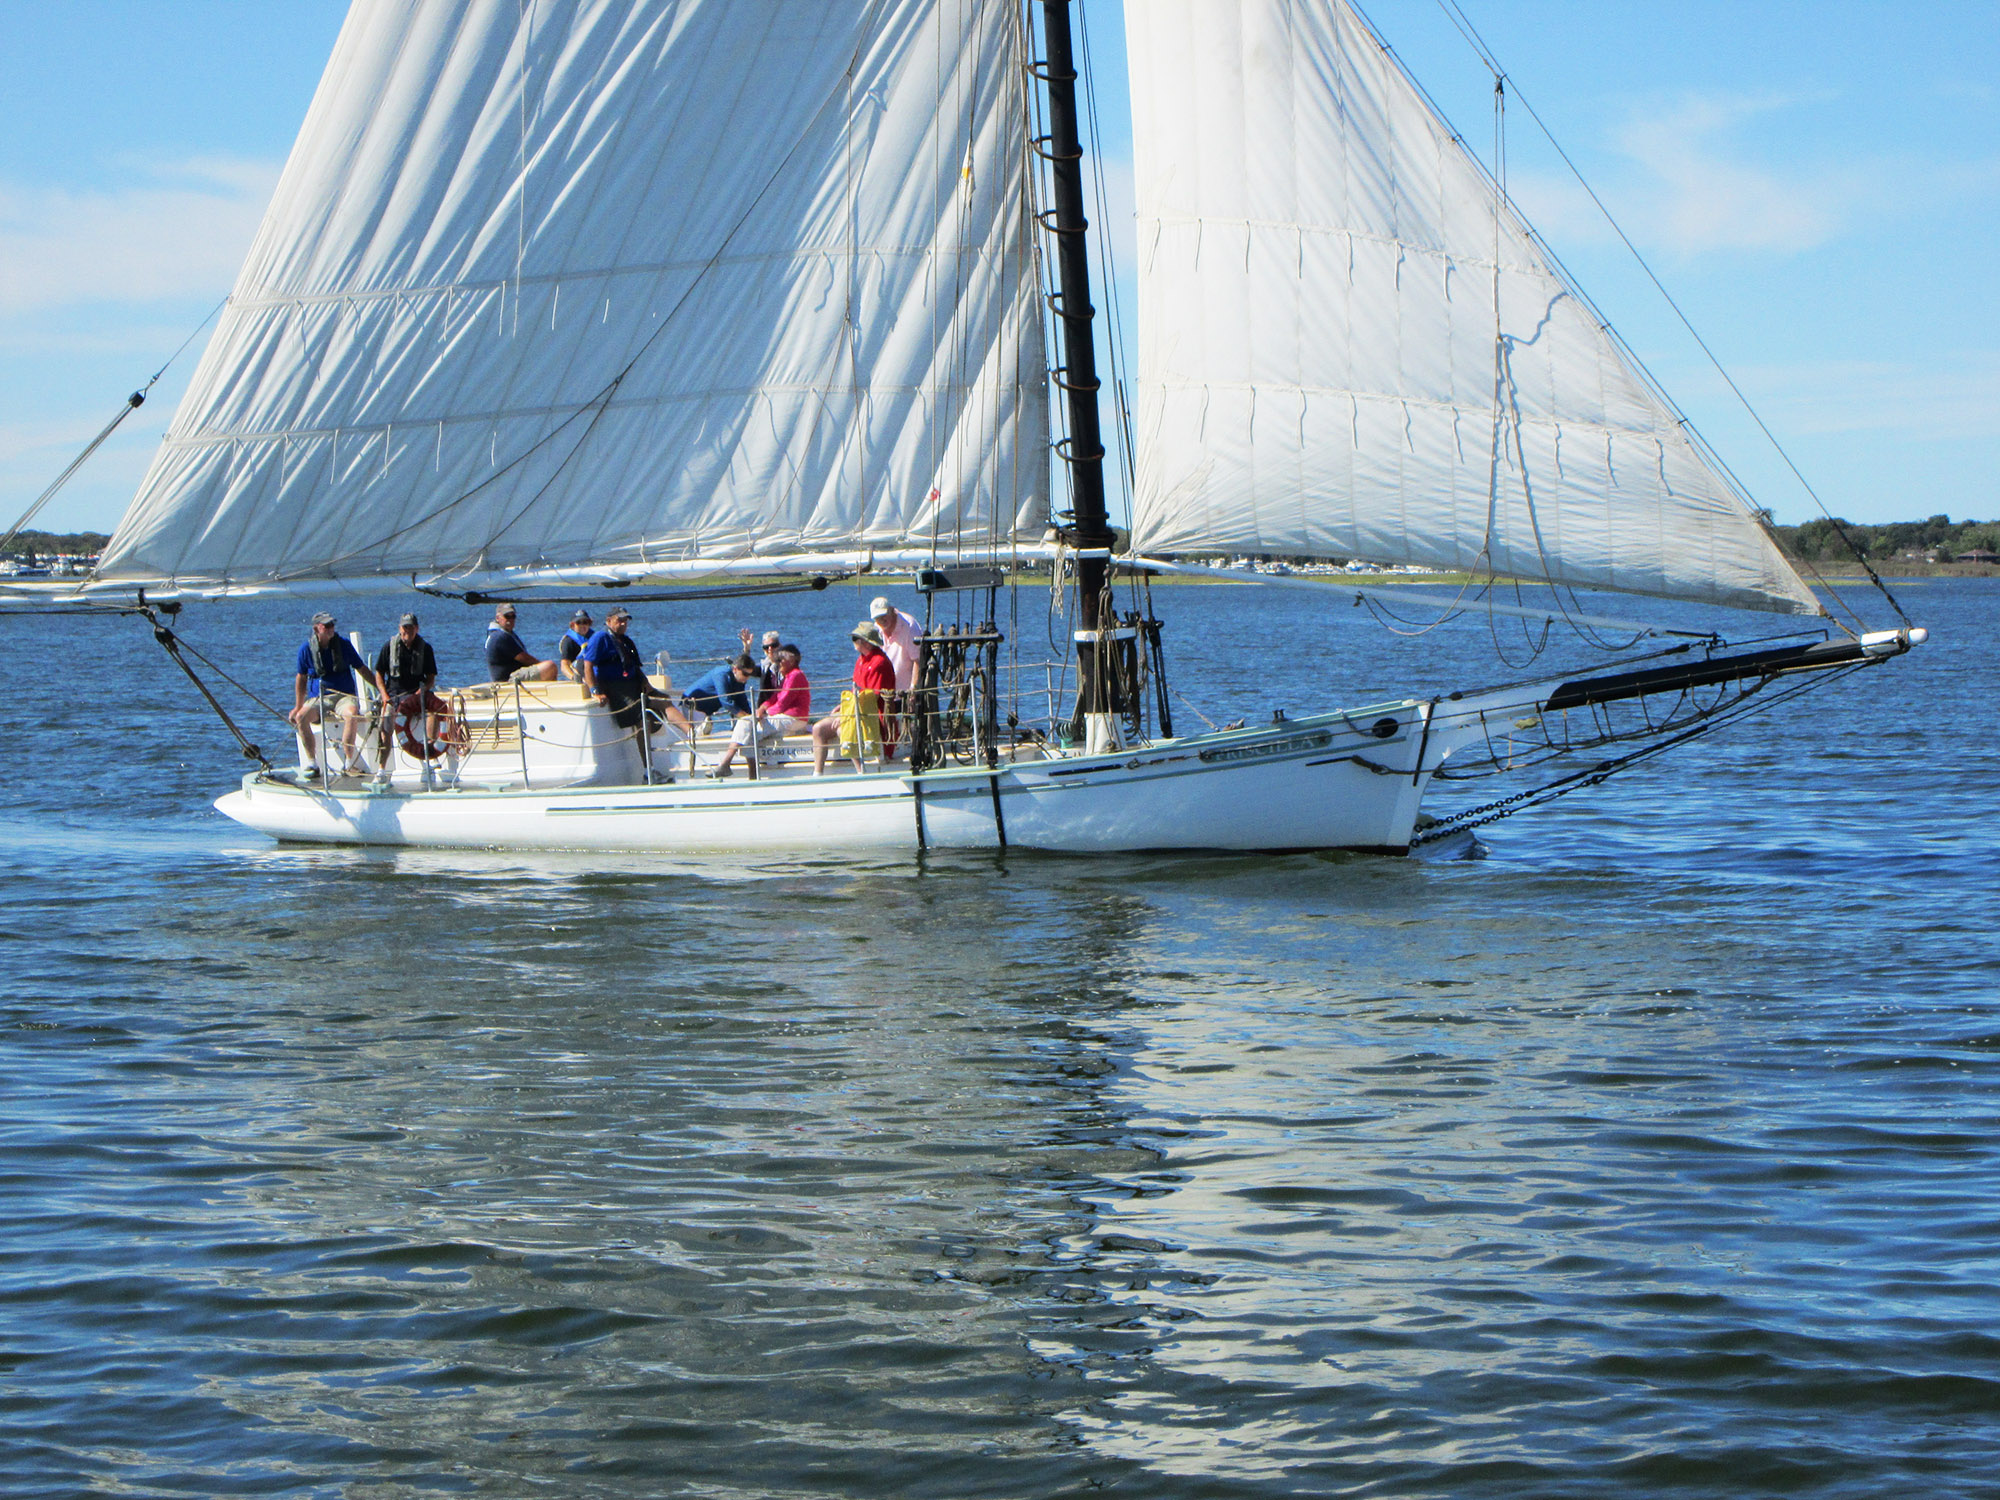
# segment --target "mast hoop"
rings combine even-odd
[[[1084,381],[1072,381],[1067,378],[1068,367],[1064,365],[1050,366],[1049,375],[1052,382],[1065,391],[1080,392],[1095,392],[1102,389],[1102,382],[1093,376]]]
[[[1052,446],[1058,456],[1071,463],[1084,462],[1100,462],[1107,454],[1101,443],[1094,452],[1078,454],[1074,451],[1074,439],[1070,437],[1056,439]]]

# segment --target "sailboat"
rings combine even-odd
[[[223,317],[159,453],[82,597],[134,596],[155,612],[183,599],[416,588],[465,598],[638,600],[644,588],[807,586],[868,574],[913,573],[930,613],[906,756],[812,774],[794,748],[754,754],[748,780],[705,777],[720,741],[658,725],[625,730],[569,684],[451,694],[448,732],[326,748],[315,775],[261,761],[217,807],[279,839],[371,844],[616,849],[1409,849],[1591,781],[1792,691],[1905,653],[1922,629],[1853,630],[1832,621],[1749,502],[1347,0],[1150,0],[1126,4],[1138,222],[1138,359],[1129,534],[1110,525],[1086,234],[1085,171],[1069,0],[540,0],[536,5],[356,0]],[[1147,579],[1231,554],[1431,566],[1464,575],[1478,608],[1581,619],[1576,590],[1609,590],[1808,619],[1809,634],[1744,652],[1712,636],[1641,629],[1647,654],[1618,668],[1176,735]],[[1499,739],[1582,760],[1542,786],[1428,820],[1421,805],[1437,777],[1500,768]],[[1067,655],[1023,661],[994,601],[1031,565],[1055,569]],[[1506,604],[1508,579],[1548,588],[1555,605]],[[1026,714],[1021,679],[1041,677],[1042,713]]]

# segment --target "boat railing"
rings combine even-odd
[[[395,703],[372,693],[362,696],[353,757],[328,740],[346,728],[341,715],[324,713],[315,740],[314,766],[329,781],[378,774],[403,785],[418,774],[425,785],[458,789],[496,781],[542,790],[613,771],[624,744],[637,742],[637,764],[627,773],[643,783],[654,779],[657,758],[671,754],[671,768],[693,771],[704,762],[703,734],[665,748],[655,743],[660,718],[649,708],[638,726],[564,731],[555,721],[605,715],[602,707],[571,682],[482,684],[446,690],[443,735],[426,716],[417,732],[436,757],[411,752],[398,729]],[[989,626],[945,628],[921,639],[917,682],[891,699],[884,712],[884,741],[898,752],[864,758],[864,775],[998,765],[1023,755],[1066,754],[1082,741],[1074,729],[1074,659],[1002,660],[1003,633]],[[762,779],[802,758],[801,735],[792,735],[783,751],[763,736],[751,735],[741,754],[750,779]],[[821,708],[838,714],[841,693],[821,697]],[[731,732],[719,717],[707,730],[717,741]],[[1127,743],[1144,742],[1143,724],[1134,724]],[[834,756],[841,765],[853,764],[852,756]]]

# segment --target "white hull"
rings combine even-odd
[[[1407,851],[1424,789],[1448,747],[1426,728],[1429,706],[1409,702],[1357,716],[1329,715],[1164,742],[1105,755],[1040,758],[988,768],[944,768],[913,776],[897,767],[860,776],[846,769],[818,778],[793,767],[755,781],[682,778],[665,785],[579,785],[550,790],[467,786],[432,791],[339,782],[326,789],[255,775],[215,805],[229,817],[279,839],[367,845],[680,852],[1027,848],[1056,851],[1365,849]]]

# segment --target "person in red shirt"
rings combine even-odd
[[[850,634],[857,653],[853,673],[858,718],[861,704],[867,702],[860,695],[866,693],[875,695],[871,712],[875,714],[878,735],[884,731],[888,695],[896,686],[896,667],[884,651],[881,631],[871,622],[863,621]],[[840,740],[840,714],[836,712],[818,721],[813,727],[814,774],[823,774],[829,751]],[[858,774],[863,770],[857,724],[855,767]]]

